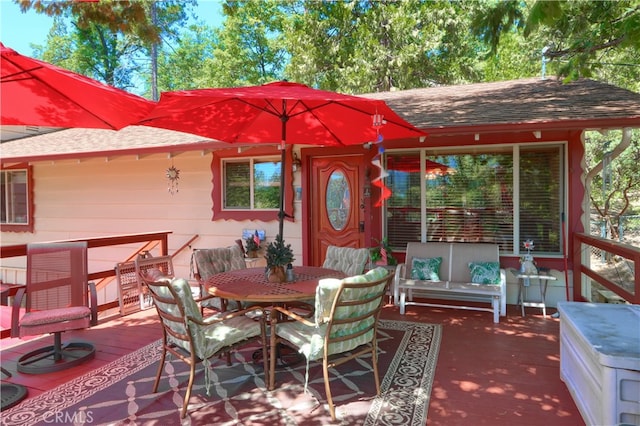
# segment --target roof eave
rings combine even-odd
[[[227,149],[239,146],[217,141],[203,141],[203,142],[180,144],[175,144],[160,146],[143,148],[139,147],[133,148],[114,150],[108,150],[77,152],[73,152],[53,154],[7,157],[0,157],[0,163],[4,166],[11,164],[30,163],[69,160],[78,160],[103,157],[112,158],[126,156],[142,156],[154,154],[174,153],[192,151],[210,151],[218,149]]]
[[[519,132],[553,130],[554,131],[564,130],[568,131],[596,129],[618,129],[631,127],[636,128],[640,128],[640,116],[613,119],[609,118],[605,119],[544,121],[513,123],[481,124],[453,126],[427,127],[420,129],[426,131],[430,136],[443,135],[455,135],[493,133]]]

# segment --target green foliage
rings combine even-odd
[[[474,33],[483,38],[489,45],[493,54],[497,54],[504,35],[516,33],[523,35],[527,40],[534,40],[546,48],[546,57],[550,59],[557,74],[568,80],[586,77],[609,81],[616,85],[637,91],[640,87],[638,71],[640,44],[640,0],[602,1],[579,0],[567,1],[553,1],[541,0],[520,2],[492,2],[488,8],[483,2],[479,14],[473,25]],[[523,29],[521,18],[525,18],[525,24]]]
[[[349,93],[360,93],[384,91],[394,88],[403,89],[476,80],[480,77],[478,70],[477,41],[470,36],[468,25],[472,8],[467,2],[427,2],[413,1],[391,2],[327,2],[306,1],[299,2],[304,13],[297,12],[295,6],[289,6],[294,14],[284,38],[292,58],[286,68],[286,75],[297,81],[302,81],[321,88]]]
[[[145,81],[151,86],[151,77],[147,61],[152,42],[160,40],[158,60],[158,86],[160,91],[210,87],[254,85],[285,78],[323,89],[351,93],[362,93],[460,83],[509,79],[540,75],[541,49],[546,48],[548,75],[557,74],[569,79],[588,76],[636,91],[640,90],[637,67],[640,60],[640,0],[602,1],[506,1],[462,2],[409,0],[384,2],[295,0],[284,2],[273,0],[224,1],[222,9],[226,19],[221,28],[212,29],[200,24],[184,29],[185,17],[195,3],[175,0],[156,2],[150,0],[89,2],[18,0],[24,10],[31,9],[75,23],[62,34],[59,28],[44,52],[58,64],[124,88],[130,88],[134,82]],[[156,20],[151,19],[151,4],[155,4]],[[73,39],[61,39],[72,34]]]
[[[279,233],[273,242],[269,243],[266,249],[265,257],[267,269],[274,266],[286,266],[294,261],[293,251],[290,244],[285,244],[283,237]]]
[[[247,252],[254,251],[256,251],[260,249],[260,245],[256,243],[253,236],[251,236],[245,239],[245,247]]]
[[[56,17],[65,16],[73,16],[78,29],[86,30],[96,26],[102,27],[107,31],[133,37],[145,44],[158,43],[169,34],[168,29],[177,22],[184,21],[188,10],[197,3],[197,0],[164,0],[160,2],[153,0],[111,0],[89,1],[62,0],[58,1],[38,0],[13,0],[19,4],[23,12],[33,9],[37,12]],[[156,16],[155,23],[151,18],[150,10],[153,4],[156,9]]]
[[[122,89],[134,91],[142,80],[150,81],[150,70],[148,60],[140,60],[150,55],[151,44],[161,39],[166,42],[176,39],[177,29],[186,22],[186,13],[195,1],[174,1],[152,2],[148,0],[128,1],[76,2],[68,1],[50,2],[32,1],[19,1],[22,11],[32,9],[54,17],[54,24],[49,33],[46,46],[37,48],[38,56],[44,60]],[[152,20],[151,5],[154,5],[155,18]]]
[[[611,225],[617,225],[622,215],[635,215],[640,214],[640,170],[638,166],[640,162],[640,129],[631,130],[629,146],[619,154],[616,149],[623,139],[622,131],[612,131],[605,135],[595,132],[587,132],[585,139],[585,156],[588,169],[592,171],[592,179],[590,183],[591,202],[596,213],[601,219]],[[607,155],[611,158],[610,167],[603,171],[602,162]],[[617,232],[615,226],[609,230],[614,237]]]
[[[370,258],[372,262],[376,262],[382,260],[381,250],[384,249],[386,253],[387,257],[387,265],[397,265],[397,260],[392,254],[392,249],[389,244],[387,238],[383,238],[382,240],[375,240],[378,242],[378,246],[370,248]]]

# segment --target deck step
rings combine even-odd
[[[614,304],[627,304],[626,300],[621,297],[612,291],[608,290],[599,290],[597,291],[600,296],[601,300],[599,302],[609,303]]]

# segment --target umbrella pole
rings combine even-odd
[[[283,144],[281,147],[281,171],[280,194],[280,203],[278,216],[279,220],[279,235],[283,237],[283,231],[285,214],[284,209],[285,184],[285,174],[286,166],[285,168],[286,150]]]
[[[286,166],[285,168],[286,152],[285,148],[286,146],[286,129],[288,118],[289,118],[286,113],[286,100],[282,100],[282,113],[280,117],[281,121],[281,135],[282,135],[280,148],[281,150],[281,172],[279,216],[278,214],[279,222],[279,234],[284,240],[283,231],[285,214],[284,210],[285,184],[286,181],[285,176]]]

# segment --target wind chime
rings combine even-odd
[[[388,174],[382,165],[382,154],[384,153],[384,149],[380,144],[384,139],[380,130],[386,122],[381,114],[375,114],[372,116],[373,120],[373,127],[376,131],[377,136],[375,143],[377,146],[378,151],[370,163],[379,169],[379,175],[370,183],[380,189],[381,193],[379,200],[375,204],[376,207],[380,207],[383,201],[391,196],[392,192],[389,188],[385,186],[383,179],[388,176]]]
[[[172,163],[171,167],[167,168],[165,174],[168,181],[168,191],[172,196],[179,191],[178,187],[180,170],[175,167],[172,159]]]

